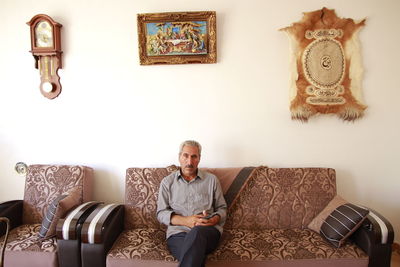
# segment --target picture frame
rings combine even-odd
[[[139,49],[140,65],[169,64],[174,64],[217,63],[216,24],[216,11],[200,11],[198,12],[173,12],[137,14],[138,37]]]

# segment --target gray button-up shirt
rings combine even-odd
[[[203,210],[206,210],[208,214],[217,214],[220,216],[220,220],[218,224],[214,226],[222,233],[224,223],[225,223],[227,207],[218,178],[212,174],[198,170],[198,174],[196,178],[188,182],[181,176],[180,171],[175,172],[165,177],[161,182],[159,192],[157,207],[157,217],[160,222],[168,226],[167,233],[167,238],[174,234],[181,232],[188,232],[191,228],[184,226],[176,226],[171,224],[171,217],[172,213],[184,216],[189,216],[202,213]]]

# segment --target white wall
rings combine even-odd
[[[107,201],[123,202],[125,171],[127,167],[164,166],[177,162],[177,147],[182,140],[192,138],[201,142],[204,147],[202,166],[215,167],[265,165],[276,167],[309,166],[334,167],[337,171],[338,192],[350,201],[372,207],[387,217],[400,235],[399,204],[400,200],[399,135],[400,130],[398,101],[400,97],[398,81],[400,56],[397,49],[400,39],[398,16],[400,0],[353,0],[351,4],[344,0],[271,1],[261,0],[205,0],[201,1],[115,0],[37,0],[33,1],[13,0],[0,0],[0,201],[23,197],[24,180],[13,171],[16,162],[21,161],[28,163],[83,164],[93,167],[96,175],[95,198]],[[360,34],[365,69],[363,82],[365,102],[369,107],[364,118],[353,123],[346,123],[333,116],[319,116],[304,124],[290,119],[289,104],[289,42],[285,34],[277,30],[301,19],[302,12],[319,9],[324,6],[336,9],[338,16],[358,19],[367,18],[367,24]],[[138,62],[136,13],[172,11],[197,11],[212,10],[217,12],[218,64],[140,66]],[[39,92],[39,78],[30,49],[29,28],[25,23],[38,13],[46,13],[62,24],[64,68],[60,72],[63,90],[60,96],[54,100],[45,99]]]

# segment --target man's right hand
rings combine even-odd
[[[186,226],[192,228],[197,225],[201,225],[204,224],[205,219],[201,218],[204,216],[202,214],[198,214],[189,216],[182,216],[177,214],[173,214],[171,218],[171,224],[174,225]]]

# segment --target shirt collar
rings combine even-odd
[[[199,178],[203,180],[205,177],[205,175],[203,171],[201,171],[198,167],[197,171],[197,175],[195,179]],[[181,177],[183,180],[183,178],[181,174],[181,170],[179,169],[176,173],[176,177],[178,181]]]

